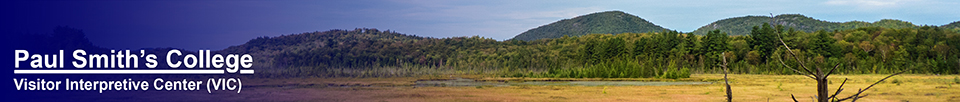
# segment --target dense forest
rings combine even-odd
[[[257,58],[258,75],[268,77],[381,77],[449,74],[487,74],[518,77],[588,77],[607,78],[630,77],[655,77],[678,78],[687,76],[691,73],[717,73],[720,56],[725,56],[733,73],[750,74],[796,74],[781,65],[780,58],[791,58],[784,53],[784,48],[777,38],[782,37],[783,41],[811,65],[831,65],[842,62],[840,74],[859,74],[890,73],[913,67],[909,73],[928,74],[960,74],[960,36],[957,32],[935,26],[910,27],[904,28],[865,27],[853,29],[807,32],[777,25],[762,24],[752,27],[748,36],[728,36],[724,31],[714,30],[703,36],[675,31],[663,31],[656,33],[593,34],[580,36],[565,36],[558,38],[529,41],[517,40],[497,41],[493,39],[474,36],[470,37],[435,38],[421,37],[374,29],[335,30],[270,37],[260,37],[242,45],[229,47],[218,53],[250,53]],[[786,61],[785,64],[794,65],[798,63]]]
[[[590,34],[610,34],[660,32],[668,29],[659,26],[637,16],[620,11],[604,11],[562,20],[538,27],[524,32],[511,39],[529,41],[548,38],[558,38],[564,36],[580,36]],[[824,30],[828,31],[837,30],[846,30],[867,27],[898,28],[916,28],[920,26],[904,21],[892,19],[884,19],[874,22],[853,21],[843,22],[833,22],[816,19],[799,14],[783,14],[774,16],[748,16],[729,18],[716,21],[701,27],[691,33],[698,35],[704,35],[708,32],[715,30],[722,30],[729,35],[750,35],[751,27],[767,23],[771,23],[774,25],[780,25],[804,32],[814,32],[818,30]],[[941,26],[942,27],[954,31],[960,31],[960,24],[956,22]]]
[[[477,74],[516,77],[622,78],[650,77],[669,78],[686,78],[692,73],[719,73],[718,65],[723,55],[729,62],[732,73],[749,74],[795,74],[792,70],[785,68],[780,64],[797,65],[792,61],[781,62],[781,58],[793,58],[785,53],[779,38],[811,65],[831,65],[840,63],[841,67],[837,71],[841,74],[882,74],[911,69],[908,73],[925,74],[960,74],[960,32],[956,22],[947,25],[896,28],[878,27],[863,27],[845,30],[821,30],[809,32],[779,25],[762,24],[750,27],[748,35],[730,35],[720,30],[714,30],[702,35],[664,30],[658,32],[607,34],[593,34],[578,36],[567,36],[529,41],[519,40],[498,41],[493,39],[475,36],[471,37],[431,38],[374,29],[331,30],[253,39],[244,44],[227,48],[214,53],[248,53],[257,58],[254,65],[258,70],[256,76],[265,77],[388,77],[457,74]],[[57,27],[52,34],[13,34],[16,39],[51,46],[23,46],[15,43],[14,48],[44,51],[59,49],[85,49],[89,51],[108,51],[106,49],[95,46],[87,40],[82,30],[66,27]],[[176,48],[151,48],[147,52],[160,52]]]
[[[751,27],[765,23],[771,23],[775,25],[782,25],[786,27],[791,27],[797,30],[808,32],[813,32],[819,30],[825,30],[829,31],[834,30],[842,30],[855,29],[863,27],[872,27],[897,28],[920,27],[909,22],[891,19],[885,19],[871,23],[869,22],[858,21],[840,22],[833,22],[820,20],[798,14],[781,14],[773,17],[767,16],[749,16],[729,18],[716,21],[707,25],[700,27],[692,33],[699,35],[703,35],[707,32],[719,29],[729,33],[731,35],[747,35],[751,33]]]
[[[960,21],[957,21],[941,26],[943,28],[949,29],[955,32],[960,32]]]
[[[525,31],[511,39],[516,40],[521,40],[528,41],[547,38],[558,38],[565,35],[570,36],[580,36],[590,34],[610,34],[633,33],[659,32],[667,29],[634,15],[628,14],[621,11],[607,11],[603,12],[600,12],[584,15],[569,19],[565,19]]]

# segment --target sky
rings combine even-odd
[[[917,25],[943,25],[960,20],[960,1],[954,0],[702,0],[554,0],[353,0],[340,0],[304,1],[288,0],[268,1],[246,0],[231,1],[225,0],[185,0],[163,1],[135,0],[112,0],[108,1],[4,1],[1,14],[6,14],[3,20],[3,33],[52,33],[52,29],[57,26],[67,26],[83,30],[90,41],[102,47],[114,49],[131,49],[165,47],[183,48],[195,50],[202,49],[218,50],[228,47],[242,44],[254,38],[264,36],[276,36],[337,29],[374,28],[421,36],[439,38],[465,36],[478,36],[500,40],[509,39],[527,30],[561,20],[596,12],[617,10],[638,16],[663,27],[684,32],[690,32],[702,26],[721,19],[751,15],[767,16],[771,14],[801,14],[818,19],[835,22],[858,21],[874,22],[883,19],[897,19],[911,22]]]

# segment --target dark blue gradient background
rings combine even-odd
[[[239,78],[245,75],[230,74],[224,75],[160,75],[156,74],[142,75],[123,74],[97,75],[62,74],[54,75],[37,75],[13,74],[14,67],[11,67],[9,53],[14,50],[26,50],[33,54],[56,54],[56,50],[64,50],[64,69],[74,69],[70,63],[74,58],[69,54],[76,49],[86,50],[88,54],[110,54],[109,50],[130,50],[138,53],[140,49],[169,48],[177,48],[187,52],[195,52],[199,50],[211,50],[215,51],[229,46],[230,42],[234,45],[238,45],[256,36],[253,32],[234,35],[224,35],[237,33],[225,32],[217,32],[235,29],[246,29],[241,26],[270,21],[236,18],[230,16],[258,16],[242,13],[258,11],[245,11],[253,9],[237,9],[212,5],[202,8],[190,8],[195,6],[177,6],[181,5],[201,5],[209,3],[200,3],[169,1],[164,2],[152,1],[4,1],[0,6],[2,13],[2,19],[0,33],[7,37],[2,37],[4,49],[8,54],[6,69],[2,71],[4,80],[0,89],[5,95],[0,101],[15,102],[24,102],[102,101],[158,101],[162,102],[177,101],[253,101],[244,100],[240,97],[222,97],[245,94],[225,91],[218,91],[208,94],[205,87],[201,85],[201,90],[193,91],[158,91],[154,89],[153,80],[157,78],[162,78],[167,81],[184,79],[191,80],[203,80],[205,85],[208,78]],[[81,91],[67,91],[65,86],[67,77],[72,81],[80,79],[87,81],[118,81],[129,78],[134,80],[149,81],[151,88],[145,91],[105,91],[101,93],[95,90]],[[11,78],[25,78],[29,81],[41,78],[50,81],[62,81],[59,91],[33,90],[16,90]],[[20,62],[20,70],[38,70],[30,68],[29,61]],[[158,56],[164,56],[167,49],[152,53]],[[141,57],[139,69],[146,69]],[[165,66],[161,66],[156,69],[171,69]],[[212,19],[221,19],[221,21],[208,21]],[[254,89],[245,87],[244,91]],[[99,70],[97,69],[79,69],[83,70]]]

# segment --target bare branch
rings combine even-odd
[[[855,102],[859,99],[867,96],[870,94],[865,94],[861,96],[857,96],[857,97],[852,99],[851,102]]]
[[[834,69],[833,67],[830,71],[826,72],[828,73],[824,75],[826,77],[830,75],[837,69],[838,69],[838,67],[843,63],[837,63],[834,67]]]
[[[792,50],[784,41],[781,33],[777,33],[777,37],[780,43],[785,47],[787,52],[796,60],[800,67],[794,68],[786,64],[783,60],[782,54],[778,54],[779,58],[778,59],[782,65],[800,74],[804,75],[817,81],[817,94],[815,100],[822,102],[832,101],[837,102],[852,99],[851,101],[856,101],[860,98],[866,97],[868,95],[863,93],[867,90],[891,77],[901,74],[912,69],[913,68],[909,68],[897,73],[888,76],[876,82],[865,88],[858,90],[856,94],[843,98],[836,98],[844,89],[843,87],[848,80],[846,77],[833,95],[828,95],[828,86],[829,82],[828,77],[836,72],[836,71],[842,63],[838,63],[831,69],[829,69],[825,74],[824,71],[826,71],[819,66],[812,66],[816,68],[813,69],[805,65],[806,63],[794,52]],[[796,102],[798,102],[793,94],[791,94],[791,98]],[[803,72],[802,72],[797,69],[803,69]],[[808,56],[807,61],[811,60]]]
[[[884,81],[889,78],[903,73],[911,69],[907,69],[907,70],[902,71],[891,75],[884,78],[874,83],[867,87],[862,90],[858,91],[858,93],[853,95],[854,96],[850,96],[839,100],[840,101],[846,100],[851,98],[858,97],[856,98],[862,97],[864,96],[859,96],[860,94],[876,85],[877,84]]]
[[[856,96],[855,94],[856,97],[852,98],[851,102],[855,102],[859,99],[867,96],[870,94],[865,94],[861,96],[860,94],[859,96],[859,92]],[[860,89],[857,90],[860,91],[864,91],[866,90]]]
[[[845,78],[841,85],[840,85],[834,95],[832,95],[828,98],[835,99],[838,94],[843,90],[843,87],[845,83],[848,79],[849,78]]]
[[[797,56],[791,49],[788,45],[786,45],[784,41],[783,41],[780,33],[777,33],[778,39],[784,46],[787,50],[788,53],[789,51],[789,54],[795,58],[801,67],[805,70],[807,70],[807,71],[812,73],[813,72],[809,71],[809,68],[805,66],[803,61],[798,58],[800,57],[797,57]]]
[[[810,78],[815,79],[817,79],[812,76],[810,76],[814,74],[808,70],[807,71],[806,69],[807,73],[800,72],[800,71],[792,67],[789,67],[791,66],[785,64],[782,59],[782,55],[778,55],[781,57],[777,59],[779,60],[778,61],[784,66],[798,73],[799,74],[804,75]]]
[[[791,97],[795,102],[800,102],[798,101],[797,101],[794,95],[792,94],[791,93]]]

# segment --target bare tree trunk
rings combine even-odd
[[[732,102],[732,94],[731,85],[730,87],[729,82],[728,80],[726,71],[724,71],[724,77],[726,89],[727,98],[728,102]]]
[[[829,92],[828,91],[828,79],[827,81],[826,77],[817,77],[817,85],[818,95],[816,96],[818,100],[818,102],[829,102],[829,97],[827,97]],[[821,71],[820,73],[822,73]]]
[[[909,68],[897,73],[895,73],[886,77],[863,89],[858,90],[856,94],[849,96],[845,98],[839,98],[835,97],[843,90],[843,86],[846,82],[847,79],[845,79],[836,92],[832,95],[829,94],[827,89],[829,81],[826,79],[831,75],[838,69],[842,62],[836,64],[833,68],[828,71],[824,71],[822,67],[816,66],[812,68],[807,67],[805,62],[799,58],[783,40],[778,33],[778,39],[780,42],[786,49],[788,53],[794,58],[798,65],[797,69],[791,67],[782,61],[782,56],[779,60],[782,65],[806,77],[813,79],[817,81],[817,96],[814,98],[819,102],[828,102],[832,99],[836,99],[835,102],[844,101],[850,99],[854,102],[860,98],[867,96],[868,95],[861,95],[861,94],[875,85],[889,78],[903,73],[912,69]],[[798,102],[795,97],[791,93],[791,98],[796,102]],[[803,69],[803,73],[799,70],[798,69]],[[882,49],[881,52],[885,52]],[[884,57],[886,56],[881,53]]]
[[[721,55],[723,63],[721,66],[722,68],[723,66],[724,78],[725,83],[727,98],[727,102],[732,102],[732,92],[731,87],[729,83],[728,77],[727,73],[728,74],[727,62],[725,57],[725,53],[722,53]]]

